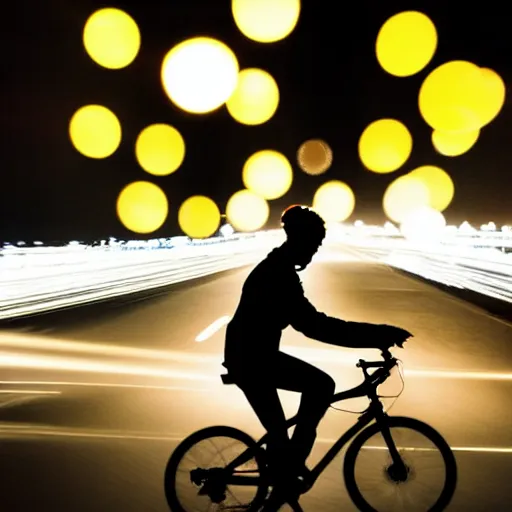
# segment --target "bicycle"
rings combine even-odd
[[[404,381],[399,360],[392,356],[389,350],[384,350],[382,361],[367,361],[360,359],[356,366],[362,369],[364,381],[353,388],[335,394],[330,404],[353,398],[367,396],[370,402],[368,408],[361,412],[356,423],[343,434],[309,473],[303,483],[300,494],[308,492],[326,468],[349,441],[354,438],[346,452],[343,464],[343,475],[348,494],[357,508],[363,512],[382,512],[386,510],[398,510],[394,507],[382,508],[364,496],[360,480],[366,475],[358,470],[358,461],[364,460],[365,449],[371,453],[369,460],[375,462],[379,451],[384,465],[379,469],[380,477],[392,485],[396,494],[407,484],[415,485],[419,471],[422,476],[428,473],[428,468],[414,467],[411,462],[414,454],[436,454],[442,462],[444,473],[430,473],[434,480],[439,480],[442,488],[435,495],[429,494],[430,502],[426,503],[424,508],[416,508],[419,503],[414,499],[412,510],[438,512],[445,510],[454,495],[457,481],[457,465],[452,450],[441,434],[429,425],[417,419],[399,416],[389,416],[379,398],[398,398],[404,389]],[[212,426],[200,430],[187,437],[172,453],[165,470],[165,491],[168,504],[172,512],[194,512],[195,508],[186,508],[177,492],[177,475],[180,464],[190,450],[203,441],[213,444],[213,438],[223,438],[242,445],[229,459],[223,458],[222,465],[217,464],[210,468],[193,464],[185,478],[194,486],[193,495],[201,500],[219,505],[217,510],[256,512],[263,506],[272,483],[268,475],[265,449],[268,433],[257,441],[241,430],[227,426]],[[396,366],[402,381],[402,390],[396,396],[386,397],[378,395],[377,388],[387,380]],[[422,442],[417,446],[397,445],[399,429],[419,434]],[[233,497],[231,486],[239,488],[244,492],[252,491],[252,500],[230,506],[228,497]],[[297,499],[290,499],[288,503],[295,512],[302,511]],[[220,376],[225,384],[236,384],[228,373]],[[295,426],[297,415],[287,421],[287,428]],[[364,446],[372,437],[377,437],[377,445]],[[425,439],[431,442],[433,449],[423,446]],[[374,485],[371,490],[380,489]],[[368,369],[375,369],[371,374]]]

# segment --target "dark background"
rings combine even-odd
[[[437,154],[431,144],[431,130],[420,117],[416,97],[423,79],[435,67],[451,59],[469,60],[498,72],[509,88],[512,76],[510,12],[506,2],[387,2],[362,0],[357,2],[303,1],[299,23],[287,40],[265,45],[248,40],[238,30],[232,18],[230,0],[118,1],[112,3],[78,0],[22,1],[4,5],[2,37],[3,66],[0,96],[2,121],[0,241],[90,240],[107,237],[144,238],[127,231],[116,218],[115,205],[120,189],[133,180],[147,179],[164,188],[170,203],[170,214],[163,227],[145,238],[181,235],[177,222],[177,208],[191,193],[211,196],[223,211],[231,194],[242,188],[241,169],[248,155],[260,149],[278,149],[290,159],[296,171],[292,188],[283,198],[271,202],[272,215],[267,227],[275,227],[281,210],[291,203],[311,203],[315,189],[326,180],[339,179],[349,183],[356,195],[356,208],[350,220],[382,223],[386,220],[381,204],[384,189],[393,179],[419,165],[438,165],[451,174],[455,184],[455,198],[445,213],[448,223],[495,221],[499,225],[512,222],[512,193],[511,110],[508,98],[499,116],[483,130],[477,145],[461,157],[449,158]],[[211,114],[199,116],[185,114],[170,103],[159,82],[162,58],[175,43],[198,34],[220,38],[236,52],[241,67],[260,67],[269,71],[279,84],[281,99],[276,115],[262,126],[250,127],[237,124],[223,107]],[[420,10],[430,17],[438,29],[438,50],[427,68],[411,78],[396,78],[384,72],[376,61],[374,47],[378,30],[388,17],[404,10]],[[82,29],[89,15],[103,6],[124,9],[138,22],[142,38],[141,52],[129,67],[119,70],[106,70],[93,62],[82,47]],[[413,153],[403,169],[383,176],[365,170],[359,160],[356,144],[364,127],[380,117],[394,117],[405,123],[414,137]],[[87,103],[99,103],[115,111],[124,129],[121,147],[110,157],[103,160],[86,159],[73,148],[68,137],[68,122],[77,109]],[[134,152],[136,136],[146,125],[162,121],[173,125],[184,135],[187,151],[183,167],[168,177],[147,175],[137,164]],[[311,177],[298,170],[295,156],[300,143],[309,138],[325,138],[334,152],[332,168],[323,176]]]

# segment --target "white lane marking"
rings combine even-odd
[[[202,342],[206,340],[215,334],[219,330],[224,326],[231,320],[231,316],[222,316],[213,322],[196,337],[195,340],[197,342]]]

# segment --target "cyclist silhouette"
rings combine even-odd
[[[412,334],[398,327],[346,321],[320,313],[306,298],[297,272],[305,269],[323,242],[326,232],[324,222],[319,215],[307,207],[293,206],[283,212],[281,220],[287,239],[281,246],[273,250],[251,272],[244,283],[239,304],[226,332],[224,364],[233,380],[243,392],[269,436],[268,451],[269,469],[277,480],[272,495],[279,495],[282,489],[286,493],[297,479],[307,473],[306,461],[313,447],[317,428],[329,405],[335,390],[335,382],[328,374],[306,362],[279,351],[282,330],[290,326],[310,338],[333,345],[356,348],[388,349],[395,344],[401,345]],[[277,392],[278,388],[301,393],[297,424],[290,441],[285,424],[286,418]],[[285,480],[291,473],[293,480]]]

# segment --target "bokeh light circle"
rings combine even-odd
[[[220,210],[214,201],[208,197],[204,196],[196,195],[185,200],[180,207],[178,213],[178,221],[181,229],[188,237],[198,239],[207,238],[213,235],[219,227],[221,220]]]
[[[92,60],[103,67],[110,69],[118,69],[123,68],[131,64],[138,54],[141,43],[140,31],[135,21],[124,11],[113,8],[104,8],[95,12],[88,18],[83,31],[83,43],[86,51]]]
[[[328,144],[324,141],[319,139],[310,139],[301,144],[297,153],[297,159],[299,167],[306,173],[313,176],[325,173],[330,167],[332,165],[333,157],[332,151]]]
[[[241,70],[238,77],[238,83],[234,92],[227,101],[226,106],[229,113],[237,122],[247,125],[257,125],[262,124],[270,120],[275,113],[279,103],[279,91],[278,86],[274,78],[267,72],[261,69],[253,68]]]
[[[480,129],[483,125],[482,113],[485,109],[485,101],[486,88],[481,69],[473,63],[466,61],[450,61],[434,69],[425,79],[420,89],[419,98],[419,106],[420,112],[425,121],[435,130],[454,132],[461,131],[474,131]]]
[[[249,39],[262,43],[272,43],[286,38],[294,29],[298,21],[301,8],[301,4],[300,0],[232,0],[231,5],[233,18],[239,30]]]
[[[325,183],[318,188],[314,195],[312,207],[326,222],[342,222],[349,218],[355,207],[355,196],[351,188],[344,182],[336,180],[332,180]]]
[[[268,203],[263,197],[249,190],[240,190],[231,196],[227,203],[226,210],[226,216],[228,221],[237,231],[248,232],[255,231],[262,228],[268,220],[270,211]]]
[[[378,34],[376,42],[376,52],[377,60],[384,70],[394,76],[403,77],[414,75],[426,67],[431,60],[436,50],[438,39],[435,25],[426,14],[415,11],[405,11],[392,16],[383,24]]]
[[[117,205],[117,214],[119,219],[124,226],[131,231],[141,234],[145,234],[153,232],[160,228],[166,220],[168,213],[168,200],[163,190],[153,183],[144,181],[139,181],[131,183],[124,188],[118,196]]]
[[[448,173],[442,169],[435,166],[427,165],[419,167],[408,173],[408,176],[420,180],[428,190],[429,194],[429,198],[428,205],[433,208],[441,212],[447,208],[453,199],[454,195],[454,184]]]
[[[394,119],[380,119],[369,124],[363,132],[359,140],[358,149],[360,158],[364,166],[369,170],[378,173],[387,173],[392,172],[400,168],[408,159],[412,151],[412,137],[409,131],[405,125],[399,121]]]
[[[215,110],[225,103],[233,93],[237,85],[239,69],[237,57],[229,47],[220,41],[209,37],[196,37],[182,42],[173,47],[164,58],[161,70],[161,79],[164,90],[172,102],[186,112],[197,114],[204,114]]]
[[[477,112],[480,118],[481,125],[484,126],[490,123],[500,112],[504,104],[506,95],[506,88],[502,78],[494,70],[487,68],[480,68],[480,77],[482,81],[483,93],[479,103],[477,105]]]
[[[247,189],[268,200],[276,199],[283,196],[290,189],[293,179],[293,171],[290,163],[284,155],[274,150],[263,150],[255,153],[249,157],[244,165],[242,173],[242,177],[244,185]]]
[[[462,132],[445,132],[434,130],[432,133],[432,143],[434,147],[441,155],[454,157],[462,155],[471,149],[475,144],[478,139],[481,130]]]
[[[135,150],[137,160],[139,164],[144,170],[153,175],[162,176],[168,175],[176,171],[182,165],[185,155],[185,143],[183,138],[177,129],[169,125],[163,124],[154,124],[148,126],[141,131],[136,141]]]
[[[111,155],[116,151],[120,144],[122,135],[121,125],[118,119],[114,113],[106,107],[99,105],[86,105],[77,110],[70,120],[69,129],[69,133],[71,141],[77,151],[90,158],[100,159],[105,158]]]
[[[383,209],[387,217],[393,222],[400,223],[417,208],[423,206],[429,206],[430,195],[427,187],[422,180],[413,176],[405,175],[395,179],[387,188],[383,197]]]
[[[435,243],[442,239],[444,235],[446,226],[446,220],[443,214],[437,210],[427,206],[421,206],[416,209],[406,216],[400,226],[400,230],[404,237],[410,241],[417,244],[427,245]]]

